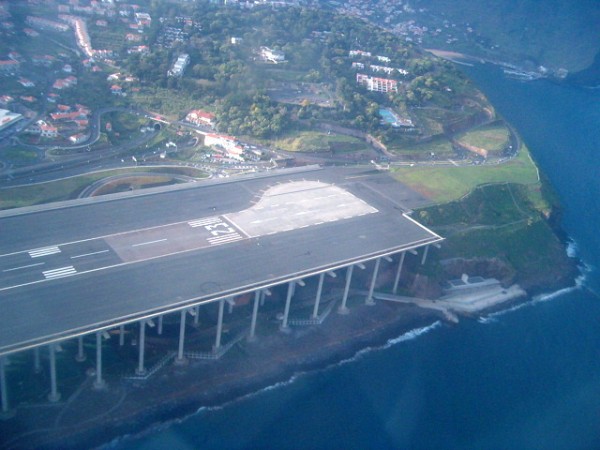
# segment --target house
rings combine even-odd
[[[150,14],[142,12],[136,12],[135,15],[135,19],[137,23],[141,26],[150,26],[152,20]]]
[[[10,60],[0,60],[0,73],[7,74],[13,74],[17,72],[19,70],[20,64],[18,61]]]
[[[36,31],[30,28],[23,28],[23,32],[29,37],[38,37],[39,35],[40,34]]]
[[[135,46],[128,49],[127,52],[129,54],[137,53],[142,54],[148,54],[150,51],[148,46],[144,45],[139,45],[141,46]]]
[[[181,54],[176,61],[173,66],[168,72],[168,76],[182,76],[185,69],[190,62],[190,58],[188,54]]]
[[[35,87],[35,83],[23,77],[21,77],[20,79],[19,77],[18,83],[22,85],[24,87]]]
[[[42,137],[50,138],[54,138],[58,136],[58,130],[55,126],[44,123],[45,124],[43,124],[39,126],[40,134]]]
[[[125,35],[125,39],[130,42],[139,42],[144,38],[141,35],[132,33],[128,33]]]
[[[114,95],[118,95],[122,96],[124,95],[123,88],[120,86],[115,84],[111,86],[111,93]]]
[[[227,157],[239,160],[243,160],[242,156],[243,152],[243,148],[234,137],[223,135],[209,133],[205,135],[204,145],[210,147],[215,147],[224,151]]]
[[[88,135],[82,133],[78,133],[69,137],[69,141],[70,141],[74,144],[78,144],[87,140],[88,136]]]
[[[285,61],[285,53],[279,50],[272,49],[268,47],[263,47],[259,50],[261,50],[261,56],[265,61],[269,61],[275,63],[275,64],[280,63]]]
[[[368,52],[360,50],[350,50],[349,52],[349,56],[352,57],[359,56],[366,57],[370,57],[373,55],[369,52]]]
[[[214,128],[215,115],[209,112],[204,111],[200,110],[192,110],[186,115],[185,119],[186,121],[196,125],[207,125]]]

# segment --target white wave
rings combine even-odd
[[[327,367],[324,370],[334,367],[336,367],[355,362],[359,360],[367,354],[376,351],[385,350],[399,343],[411,340],[431,331],[442,325],[442,321],[436,321],[430,325],[423,327],[411,330],[395,338],[390,338],[384,345],[377,347],[367,347],[358,351],[356,354],[349,358],[340,361]]]
[[[567,241],[567,245],[566,250],[567,256],[571,258],[575,258],[578,257],[579,253],[579,248],[578,244],[574,239],[570,238]]]
[[[483,324],[494,323],[498,322],[498,321],[497,317],[496,317],[491,314],[490,315],[484,316],[482,316],[478,318],[478,322]]]
[[[483,324],[487,324],[497,322],[499,317],[514,312],[523,308],[531,307],[543,302],[550,301],[568,294],[585,288],[589,290],[585,285],[586,278],[589,271],[586,266],[586,269],[580,268],[582,272],[575,280],[575,285],[557,290],[557,291],[541,294],[534,297],[529,301],[517,304],[507,309],[488,314],[479,318],[478,321]]]
[[[390,347],[399,343],[414,339],[435,329],[442,325],[441,321],[437,321],[432,324],[427,326],[415,329],[405,333],[402,335],[396,338],[389,339],[382,349],[386,349]]]

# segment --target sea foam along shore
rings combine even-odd
[[[349,364],[356,362],[360,360],[367,355],[376,352],[383,351],[399,344],[410,341],[433,331],[442,326],[442,321],[438,320],[430,324],[407,331],[395,337],[389,338],[384,344],[377,346],[370,346],[360,349],[352,356],[343,360],[329,364],[319,369],[297,372],[284,381],[279,381],[253,392],[227,402],[221,405],[213,406],[203,406],[193,413],[184,417],[172,419],[155,425],[137,434],[128,434],[115,439],[102,448],[107,449],[130,443],[184,422],[197,416],[220,410],[234,405],[240,402],[258,397],[268,392],[283,388],[297,382],[301,381],[304,377],[311,376]]]

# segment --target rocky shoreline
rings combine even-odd
[[[319,326],[293,328],[291,333],[270,332],[260,335],[256,342],[241,341],[218,361],[190,361],[188,365],[167,365],[151,378],[145,381],[111,380],[106,391],[91,390],[93,376],[88,377],[76,391],[62,402],[52,405],[40,405],[36,408],[18,408],[20,431],[6,429],[11,421],[0,422],[0,429],[4,443],[0,448],[32,448],[63,449],[101,446],[128,436],[139,436],[160,426],[193,414],[203,407],[217,407],[240,399],[273,385],[288,381],[298,374],[327,368],[342,361],[350,359],[363,350],[380,348],[391,340],[439,322],[453,326],[458,321],[445,312],[446,303],[440,303],[436,309],[423,305],[378,300],[375,307],[364,305],[362,295],[354,297],[350,315],[330,314],[325,322]],[[481,303],[479,308],[468,310],[452,309],[457,316],[478,317],[482,314],[507,308],[531,298],[519,295],[492,303]],[[572,280],[561,287],[571,286]]]

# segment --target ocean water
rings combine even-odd
[[[109,447],[121,449],[254,448],[318,448],[505,449],[600,449],[600,300],[599,293],[600,226],[600,91],[553,84],[544,80],[528,83],[505,78],[498,68],[487,65],[465,69],[496,106],[499,112],[519,130],[534,156],[558,192],[565,208],[563,226],[573,241],[568,251],[584,260],[587,269],[579,287],[539,297],[519,307],[478,320],[462,320],[458,327],[438,323],[394,339],[381,348],[365,350],[349,361],[315,372],[304,374],[217,409],[203,409],[186,419],[164,424],[138,436],[123,438]]]

